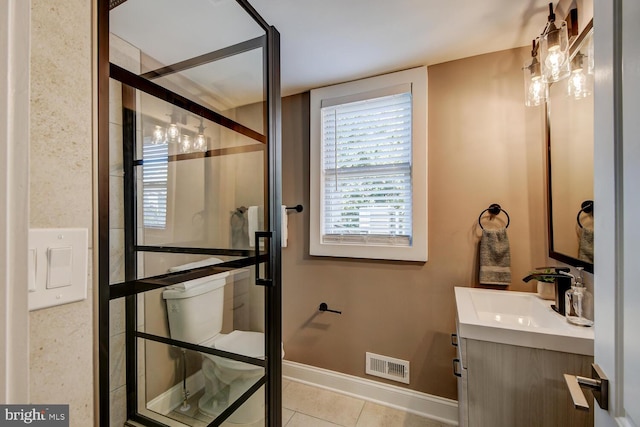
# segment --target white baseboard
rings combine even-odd
[[[404,388],[294,362],[283,360],[283,377],[289,380],[300,382],[405,411],[451,425],[458,425],[458,406],[457,401],[427,394]],[[183,398],[182,383],[180,382],[165,392],[148,402],[147,409],[159,414],[166,415],[181,405]],[[201,370],[187,378],[187,388],[193,395],[204,387],[204,377]]]
[[[183,400],[183,391],[182,382],[180,382],[147,403],[147,408],[152,411],[164,415],[168,414],[182,404]],[[195,394],[204,387],[204,376],[200,370],[188,377],[186,382],[187,388],[191,395]]]
[[[458,406],[457,401],[411,390],[350,375],[289,361],[283,360],[283,378],[304,383],[398,409],[451,425],[458,425]]]

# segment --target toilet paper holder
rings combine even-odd
[[[342,312],[337,310],[329,309],[327,304],[325,302],[321,302],[319,306],[319,311],[324,312],[330,312],[338,314],[342,314]]]

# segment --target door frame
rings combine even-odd
[[[0,186],[3,196],[0,200],[0,271],[4,272],[0,285],[0,341],[5,350],[0,356],[0,399],[1,403],[27,403],[29,399],[29,322],[27,281],[28,276],[27,265],[29,218],[28,212],[29,192],[29,129],[30,125],[29,104],[30,30],[31,0],[7,0],[0,3],[0,64],[1,69],[0,88],[0,99],[7,100],[0,105],[0,134],[5,142],[0,150]]]
[[[627,62],[623,74],[623,40],[629,40],[630,35],[640,36],[640,30],[634,25],[622,25],[625,19],[630,22],[629,14],[624,8],[624,0],[614,0],[610,2],[594,2],[594,43],[596,64],[595,111],[594,196],[600,207],[594,219],[594,227],[596,236],[594,290],[596,304],[595,341],[595,361],[610,379],[608,412],[596,407],[595,422],[596,427],[632,426],[630,419],[625,415],[624,393],[625,363],[635,363],[634,369],[638,367],[638,361],[625,361],[624,347],[625,301],[625,283],[629,283],[631,278],[625,278],[625,251],[629,250],[625,245],[624,220],[625,216],[624,187],[636,183],[625,182],[623,170],[625,154],[623,137],[630,134],[623,128],[630,123],[623,123],[624,108],[630,109],[623,101],[624,95],[639,94],[638,83],[622,88],[628,82],[629,74],[639,73]]]

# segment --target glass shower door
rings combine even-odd
[[[100,325],[111,325],[100,329],[101,424],[127,418],[149,425],[220,425],[224,423],[257,426],[281,424],[280,210],[278,32],[266,24],[246,1],[220,0],[130,0],[101,5],[99,42],[108,38],[109,53],[108,76],[102,76],[101,85],[109,87],[108,124],[100,123],[99,169],[100,212],[108,212],[108,221],[100,221],[101,246],[110,256],[100,258]],[[116,410],[126,404],[126,413]]]

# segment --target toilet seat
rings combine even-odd
[[[235,330],[228,334],[219,334],[211,340],[202,344],[212,348],[248,357],[264,359],[264,334],[260,332],[255,332]],[[242,371],[249,371],[254,370],[258,373],[262,373],[264,369],[263,367],[210,354],[203,353],[204,356],[212,360],[221,368]]]
[[[242,355],[254,358],[264,358],[264,334],[260,332],[255,332],[235,330],[230,333],[225,335],[214,341],[212,347],[217,349]]]

